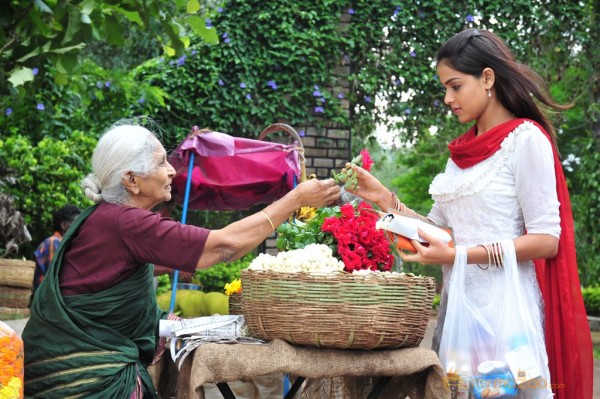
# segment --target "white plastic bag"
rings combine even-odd
[[[456,255],[449,286],[448,304],[439,353],[441,363],[445,367],[452,399],[515,398],[527,398],[544,399],[552,397],[543,333],[536,327],[530,308],[537,305],[527,303],[520,282],[513,240],[506,240],[501,242],[503,250],[504,273],[498,275],[505,280],[489,287],[489,300],[496,305],[497,312],[485,312],[473,306],[466,293],[465,286],[466,268],[475,266],[467,266],[466,247],[456,246]]]

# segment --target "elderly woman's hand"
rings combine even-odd
[[[322,207],[336,203],[339,198],[340,192],[340,187],[335,183],[333,179],[320,180],[314,179],[309,180],[301,183],[295,188],[300,202],[300,206]]]

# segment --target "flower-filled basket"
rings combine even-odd
[[[367,273],[363,274],[342,272],[323,274],[299,272],[287,273],[276,270],[242,270],[243,297],[242,310],[251,335],[265,340],[282,339],[293,344],[325,348],[350,349],[370,349],[412,347],[418,346],[423,338],[431,312],[435,288],[434,278],[397,273]]]
[[[379,215],[367,203],[354,201],[341,206],[302,210],[296,223],[283,224],[278,230],[278,247],[280,251],[276,256],[261,253],[241,275],[243,289],[242,298],[242,312],[252,336],[266,340],[281,339],[294,344],[325,348],[362,349],[396,348],[418,346],[423,338],[431,312],[435,289],[435,279],[391,271],[394,261],[390,243],[382,230],[375,229]]]

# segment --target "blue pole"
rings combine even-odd
[[[189,198],[191,189],[192,171],[193,173],[194,159],[195,155],[193,151],[190,151],[189,163],[188,170],[188,174],[186,184],[184,199],[182,214],[181,223],[184,224],[186,223],[187,213],[189,202]],[[175,268],[173,279],[171,300],[170,302],[169,313],[173,313],[175,307],[175,303],[176,295],[179,270]]]

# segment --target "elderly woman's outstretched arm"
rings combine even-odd
[[[299,184],[296,188],[277,201],[268,206],[263,210],[231,224],[221,229],[211,231],[207,239],[204,250],[197,263],[196,269],[209,267],[219,262],[228,262],[238,259],[252,250],[268,237],[278,225],[286,221],[291,213],[303,206],[321,207],[335,203],[339,199],[340,187],[336,185],[332,179],[320,180],[312,179]]]

